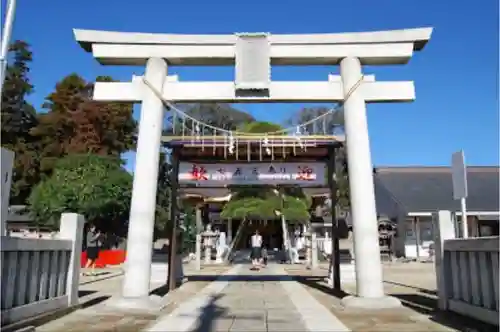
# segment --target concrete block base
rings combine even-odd
[[[389,296],[385,296],[380,298],[367,298],[355,296],[348,296],[341,299],[341,304],[346,308],[372,310],[376,310],[398,308],[402,306],[402,305],[400,300],[394,297]]]

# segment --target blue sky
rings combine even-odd
[[[119,80],[130,80],[132,74],[142,74],[143,68],[101,66],[75,42],[71,29],[76,28],[139,32],[206,34],[245,32],[304,33],[348,32],[425,27],[431,26],[435,29],[430,42],[423,52],[416,53],[407,66],[367,67],[364,73],[375,74],[377,80],[415,80],[417,100],[413,103],[368,105],[368,117],[373,161],[374,165],[450,165],[452,152],[464,148],[468,165],[490,165],[499,163],[498,114],[498,1],[432,0],[407,1],[395,0],[359,0],[343,1],[321,0],[274,0],[234,1],[89,0],[81,1],[52,0],[48,1],[18,1],[13,37],[31,43],[34,54],[31,78],[36,90],[30,99],[38,109],[47,95],[54,89],[56,82],[66,75],[75,72],[90,80],[99,75],[110,75]],[[338,73],[338,67],[273,67],[273,80],[326,80],[328,73]],[[297,104],[241,104],[236,107],[247,111],[260,120],[281,122],[303,105]],[[181,80],[233,80],[233,68],[183,68],[171,68],[170,74],[179,74]],[[132,167],[134,158],[131,152],[128,167]]]

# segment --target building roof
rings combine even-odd
[[[460,202],[453,199],[451,167],[381,167],[375,169],[374,179],[377,193],[384,192],[390,196],[400,208],[408,213],[425,212],[433,212],[440,210],[460,211]],[[467,205],[467,210],[473,212],[494,212],[499,211],[499,173],[500,167],[486,167],[467,167],[468,192]],[[385,209],[392,210],[392,206],[387,206],[388,202],[377,202],[378,207],[383,204]],[[376,195],[378,199],[382,195]]]

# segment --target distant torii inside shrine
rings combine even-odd
[[[339,102],[343,104],[345,135],[348,156],[351,211],[353,228],[357,291],[357,296],[344,299],[344,305],[381,308],[398,305],[399,301],[384,294],[377,225],[377,220],[366,112],[366,103],[414,101],[415,95],[413,82],[376,82],[373,76],[363,76],[362,65],[379,65],[406,64],[415,51],[422,50],[430,38],[433,28],[354,33],[281,35],[263,33],[224,35],[193,35],[132,33],[86,30],[74,30],[76,40],[101,63],[107,65],[146,65],[144,77],[134,77],[131,82],[97,82],[94,91],[94,99],[98,101],[142,102],[128,235],[126,270],[122,294],[124,300],[134,307],[148,305],[150,271],[159,158],[162,136],[165,102],[275,102]],[[167,76],[168,65],[235,65],[235,82],[183,82],[174,77]],[[331,75],[322,82],[279,82],[271,80],[271,65],[340,65],[340,76]]]

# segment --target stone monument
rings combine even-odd
[[[221,264],[223,261],[223,256],[226,251],[228,247],[226,241],[226,233],[222,231],[223,232],[218,232],[217,244],[216,249],[216,263]]]
[[[206,225],[206,229],[202,234],[203,244],[205,253],[204,262],[205,264],[209,264],[211,263],[211,259],[212,251],[213,250],[215,245],[215,241],[217,234],[213,231],[210,223]]]

